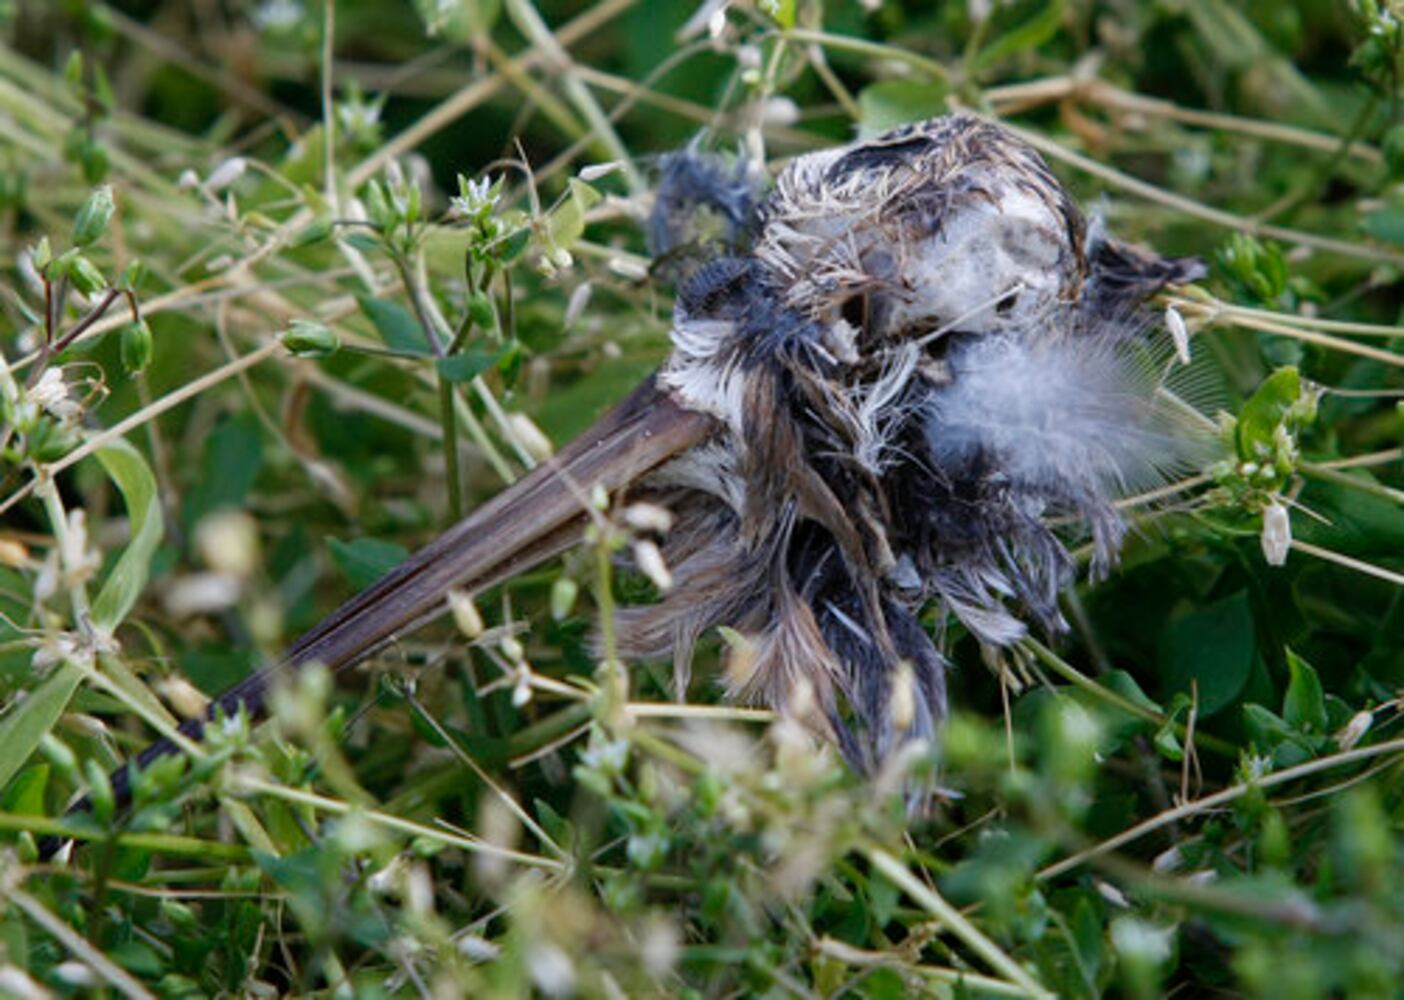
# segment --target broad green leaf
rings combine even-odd
[[[1061,24],[1065,0],[1050,0],[1037,14],[1021,19],[1016,27],[995,39],[983,48],[974,61],[973,70],[979,72],[1014,54],[1038,48],[1052,38]]]
[[[51,767],[44,762],[26,769],[18,774],[0,797],[0,809],[7,813],[17,815],[44,815],[44,795]]]
[[[927,119],[944,112],[948,88],[941,83],[897,80],[885,80],[868,85],[857,95],[860,111],[860,138],[870,138],[903,124]]]
[[[0,746],[5,749],[0,755],[0,789],[4,788],[26,762],[44,735],[50,731],[65,710],[83,675],[80,668],[65,662],[45,679],[23,700],[13,705],[0,719]]]
[[[1261,705],[1250,703],[1243,706],[1244,720],[1250,739],[1260,750],[1271,750],[1273,762],[1276,767],[1291,766],[1309,759],[1313,754],[1311,747],[1301,734],[1275,713]]]
[[[1291,366],[1279,369],[1267,378],[1244,404],[1239,414],[1236,427],[1237,445],[1240,457],[1246,460],[1260,461],[1274,452],[1273,436],[1275,431],[1302,393],[1299,371]]]
[[[245,412],[221,422],[207,438],[201,458],[200,473],[195,489],[188,495],[182,511],[182,521],[190,529],[204,516],[221,508],[242,506],[262,467],[262,429],[252,412]]]
[[[550,212],[547,221],[547,233],[551,246],[568,250],[584,233],[586,212],[603,199],[600,192],[587,183],[577,178],[569,178],[569,195]]]
[[[457,383],[468,382],[495,366],[506,355],[506,349],[494,351],[465,350],[446,358],[438,359],[437,366],[439,374],[448,381]]]
[[[333,556],[340,569],[357,589],[361,589],[373,583],[405,559],[409,553],[406,547],[372,538],[361,538],[348,542],[332,537],[327,540]]]
[[[1287,724],[1299,732],[1319,735],[1328,731],[1328,721],[1323,689],[1318,676],[1310,664],[1289,649],[1285,652],[1290,674],[1290,679],[1283,706],[1283,717]]]
[[[366,295],[358,295],[357,300],[360,307],[370,320],[387,346],[396,351],[428,356],[431,352],[423,328],[408,308],[390,300],[374,298]]]
[[[1166,687],[1169,692],[1190,692],[1192,683],[1197,686],[1199,715],[1206,718],[1231,704],[1241,691],[1250,674],[1256,653],[1254,626],[1246,591],[1241,591],[1221,601],[1190,613],[1170,623],[1161,637],[1159,648],[1159,662]]]
[[[93,621],[100,627],[112,630],[124,620],[146,585],[153,556],[164,534],[164,523],[155,479],[145,459],[137,449],[124,440],[119,439],[97,451],[96,456],[123,496],[131,527],[131,540],[107,577],[92,606]]]

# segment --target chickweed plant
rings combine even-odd
[[[1397,996],[1404,977],[1404,428],[1400,283],[1404,260],[1404,14],[1396,0],[1120,0],[599,0],[245,0],[222,3],[7,0],[0,4],[0,988],[5,996],[627,997]],[[620,661],[611,636],[617,606],[653,598],[671,582],[654,542],[668,515],[598,493],[583,547],[475,598],[451,593],[440,618],[339,677],[314,669],[286,678],[267,722],[233,717],[131,777],[133,805],[119,809],[109,775],[416,547],[552,454],[665,357],[674,287],[647,255],[644,231],[660,156],[688,144],[766,164],[961,107],[1013,126],[1117,234],[1207,262],[1208,279],[1155,300],[1167,365],[1183,366],[1219,450],[1195,473],[1127,501],[1134,536],[1111,578],[1064,594],[1071,631],[989,657],[932,609],[957,664],[941,744],[863,780],[794,719],[724,702],[716,674],[748,641],[732,631],[705,637],[690,691],[672,691],[670,664]],[[911,816],[902,792],[916,779],[937,789],[931,808]],[[45,861],[38,844],[55,835],[72,843]]]

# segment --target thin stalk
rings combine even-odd
[[[458,451],[457,426],[454,410],[454,384],[440,373],[438,379],[438,395],[440,420],[443,436],[443,449],[448,490],[449,513],[454,522],[461,520],[464,513]]]
[[[1288,243],[1305,246],[1345,256],[1404,266],[1404,253],[1266,223],[1259,223],[1252,219],[1208,205],[1163,189],[1078,153],[1043,135],[1005,122],[1001,124],[1039,151],[1133,194],[1223,227],[1251,235],[1272,238]]]
[[[856,37],[800,28],[791,28],[778,33],[782,39],[796,42],[817,44],[827,48],[848,51],[910,66],[944,83],[951,83],[952,73],[939,62],[911,51]]]
[[[251,775],[240,774],[231,777],[231,784],[236,791],[267,796],[336,816],[355,814],[376,824],[410,836],[423,838],[472,853],[489,855],[530,867],[562,872],[567,867],[563,862],[507,849],[473,837],[451,834],[439,828],[427,826],[373,809],[367,809],[342,801],[276,784]]]
[[[242,845],[169,834],[134,832],[125,832],[114,835],[108,831],[96,829],[89,825],[70,824],[56,819],[32,815],[22,815],[0,812],[0,832],[26,832],[41,836],[53,836],[63,839],[107,841],[111,836],[118,846],[170,855],[207,859],[219,859],[242,862],[249,858],[249,850]],[[158,873],[164,878],[170,873]]]
[[[1315,557],[1391,583],[1404,588],[1404,575],[1362,560],[1299,540],[1293,539],[1290,545],[1293,549]]]
[[[1118,709],[1159,727],[1171,722],[1166,716],[1137,704],[1083,674],[1037,640],[1030,637],[1023,640],[1021,645],[1052,671],[1071,683]],[[1198,744],[1235,760],[1239,755],[1239,748],[1233,744],[1208,734],[1198,733],[1194,736]],[[1171,723],[1178,736],[1183,739],[1188,737],[1187,727],[1178,723]]]
[[[986,936],[934,889],[917,879],[906,866],[886,851],[876,846],[867,846],[862,850],[873,866],[945,926],[1005,979],[1019,988],[1026,996],[1051,999],[1054,995],[1040,984],[1020,965]]]
[[[89,437],[84,443],[62,458],[45,466],[45,476],[53,476],[159,415],[215,385],[266,359],[281,347],[278,342],[273,341],[171,392],[114,425]],[[31,494],[41,480],[37,476],[0,502],[0,513],[4,513]]]
[[[632,194],[640,194],[648,188],[634,164],[628,148],[623,144],[613,126],[594,97],[575,72],[573,62],[557,34],[553,34],[530,0],[506,0],[507,10],[516,26],[545,55],[548,62],[561,76],[561,82],[567,96],[587,122],[600,141],[607,158],[621,161],[625,179]]]
[[[1073,870],[1101,855],[1109,853],[1154,831],[1227,804],[1255,789],[1264,790],[1341,766],[1396,752],[1404,753],[1404,737],[1368,746],[1361,747],[1320,758],[1261,777],[1252,782],[1240,783],[1210,795],[1163,812],[1093,846],[1046,867],[1037,873],[1038,880],[1047,880]]]
[[[1309,478],[1330,482],[1360,491],[1404,507],[1404,490],[1396,489],[1377,482],[1348,475],[1328,466],[1309,462],[1299,462],[1296,469]]]
[[[108,958],[95,946],[47,908],[37,899],[16,886],[9,886],[6,893],[8,901],[61,943],[68,952],[92,970],[121,994],[134,1000],[156,1000],[155,994],[149,992],[127,972]]]

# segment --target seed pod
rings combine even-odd
[[[339,339],[335,333],[323,324],[301,319],[292,320],[288,330],[281,337],[282,344],[295,356],[312,359],[324,358],[336,352],[340,346]]]
[[[123,366],[130,373],[134,374],[145,370],[151,362],[154,351],[153,334],[145,319],[125,325],[122,329],[120,336],[120,355]]]
[[[75,218],[73,233],[73,243],[78,246],[87,246],[99,239],[105,232],[115,211],[115,204],[111,185],[102,185],[94,190],[79,210]]]
[[[90,297],[102,291],[108,287],[107,280],[100,270],[87,258],[81,254],[74,257],[69,261],[68,276],[74,288],[83,295]]]

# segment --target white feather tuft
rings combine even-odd
[[[1123,495],[1161,485],[1167,477],[1192,465],[1203,446],[1203,434],[1193,426],[1194,416],[1161,393],[1157,367],[1134,342],[1115,334],[1078,333],[1066,336],[989,335],[954,345],[949,356],[952,382],[931,394],[927,403],[927,438],[938,466],[944,469],[995,468],[1022,489],[1045,498],[1053,506],[1099,505]]]

